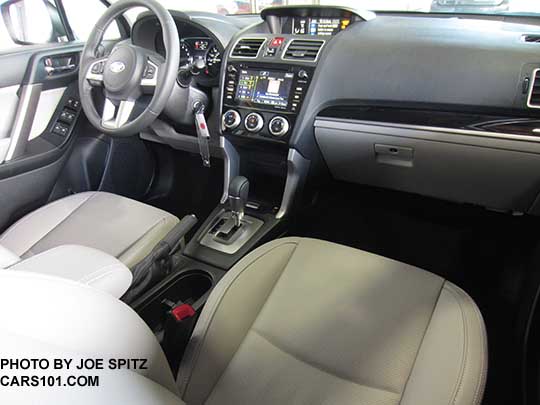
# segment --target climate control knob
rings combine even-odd
[[[268,127],[269,131],[273,136],[280,137],[286,135],[289,130],[289,123],[287,119],[278,115],[271,120]]]
[[[236,128],[240,125],[241,121],[241,117],[239,113],[237,111],[233,110],[228,110],[223,114],[222,119],[223,127],[226,129],[232,130]]]
[[[258,132],[263,128],[264,124],[264,120],[262,116],[260,114],[256,113],[251,113],[247,115],[245,119],[244,124],[247,130],[254,133]]]

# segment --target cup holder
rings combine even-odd
[[[210,291],[213,285],[213,277],[208,273],[201,270],[191,270],[189,271],[180,273],[168,281],[168,283],[160,288],[159,292],[143,307],[138,311],[141,316],[154,331],[159,330],[165,320],[167,311],[171,308],[163,302],[176,303],[181,302],[193,305],[205,295],[206,293]]]

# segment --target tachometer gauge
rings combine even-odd
[[[209,76],[218,76],[222,60],[221,53],[216,45],[213,45],[208,51],[206,55],[206,63]]]
[[[189,46],[184,42],[181,42],[180,47],[180,67],[190,64],[193,60]]]

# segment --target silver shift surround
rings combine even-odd
[[[242,233],[229,244],[226,244],[220,241],[216,234],[210,234],[210,232],[219,221],[223,219],[230,219],[231,215],[231,211],[224,211],[216,217],[209,228],[206,230],[204,235],[200,241],[200,244],[207,247],[220,252],[231,255],[239,251],[257,232],[265,223],[261,220],[245,214],[242,220],[241,219],[242,227],[237,231]]]

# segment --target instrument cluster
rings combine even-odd
[[[222,53],[218,46],[214,42],[211,38],[203,37],[190,37],[188,38],[182,38],[180,42],[180,68],[182,68],[196,60],[204,60],[206,67],[201,73],[209,78],[218,78],[222,60]]]

